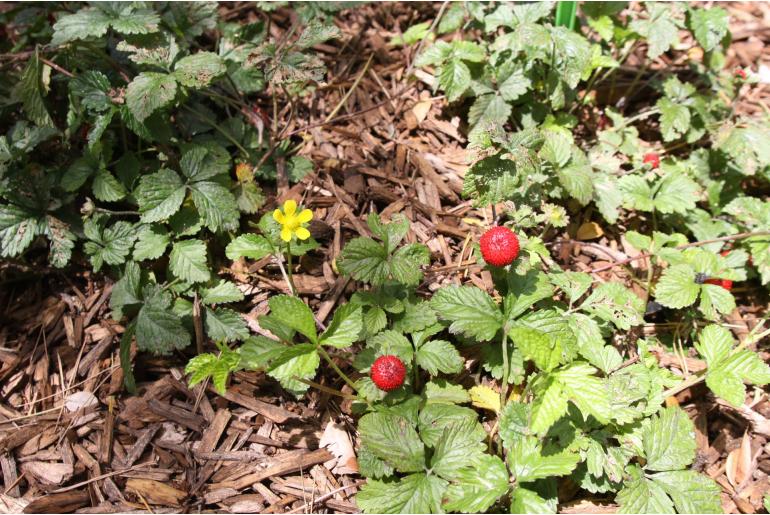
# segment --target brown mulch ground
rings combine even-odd
[[[243,513],[357,512],[354,496],[361,481],[355,466],[355,425],[348,402],[315,389],[297,401],[259,372],[237,372],[224,398],[205,385],[187,388],[183,370],[190,353],[161,358],[137,354],[134,363],[140,393],[132,397],[123,390],[117,343],[124,327],[110,318],[108,301],[112,280],[76,267],[65,272],[14,263],[0,270],[0,464],[4,486],[0,494],[0,512],[82,512],[86,513],[212,511]],[[336,305],[357,289],[355,283],[338,275],[333,264],[346,240],[368,234],[365,215],[373,210],[385,217],[402,212],[413,222],[407,239],[427,244],[433,257],[421,290],[429,292],[448,282],[469,282],[491,290],[491,278],[471,260],[471,243],[492,219],[491,209],[476,209],[459,195],[468,160],[461,122],[465,114],[451,108],[421,80],[406,81],[415,49],[391,48],[386,42],[415,22],[434,18],[438,5],[392,3],[358,8],[339,17],[344,41],[319,46],[331,69],[329,83],[304,100],[292,116],[291,105],[282,109],[280,128],[304,143],[300,153],[314,160],[315,172],[295,186],[271,197],[270,207],[291,196],[314,208],[316,219],[312,229],[323,249],[301,260],[295,279],[299,290],[323,323]],[[721,406],[701,387],[678,394],[676,400],[695,420],[699,451],[698,467],[722,485],[724,511],[750,513],[762,510],[762,496],[770,490],[770,404],[765,390],[752,390],[743,411]],[[574,239],[581,224],[602,219],[589,210],[575,210],[568,230],[545,235],[559,266],[586,272],[633,254],[623,245],[618,228],[603,227],[605,235],[589,242]],[[728,57],[733,66],[770,65],[770,4],[732,4],[734,42]],[[267,298],[287,289],[270,258],[256,262],[237,262],[222,270],[241,285],[248,298],[241,308],[253,331],[260,332],[256,318],[267,311]],[[767,299],[736,288],[741,307],[730,317],[737,337],[745,336],[766,309]],[[746,89],[739,110],[752,115],[767,112],[770,88],[763,84]],[[613,511],[614,506],[594,500],[564,498],[564,512]],[[661,350],[660,361],[677,373],[696,372],[704,364],[691,356],[685,362]],[[598,280],[627,280],[629,272],[619,266],[596,275]],[[671,332],[671,324],[648,323],[640,334]],[[318,383],[347,391],[336,377],[318,375]],[[338,355],[340,365],[345,367],[346,355]],[[239,16],[253,16],[247,8]]]

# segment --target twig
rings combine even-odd
[[[331,491],[313,500],[309,503],[305,503],[304,505],[285,513],[292,514],[304,512],[306,510],[311,508],[316,504],[320,503],[330,498],[340,491],[343,491],[349,488],[361,486],[367,482],[364,480],[359,480],[353,484],[341,487]]]

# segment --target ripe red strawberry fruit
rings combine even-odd
[[[518,256],[520,248],[518,237],[508,228],[501,226],[495,226],[485,232],[480,239],[480,246],[483,259],[492,266],[501,267],[508,265],[514,261]]]
[[[739,68],[737,69],[736,69],[734,73],[736,77],[742,80],[746,80],[747,79],[747,75],[745,70]]]
[[[380,389],[387,392],[394,390],[400,387],[404,382],[406,374],[406,368],[402,361],[397,356],[391,355],[384,355],[376,359],[371,368],[371,377],[376,386]]]
[[[660,162],[660,156],[656,153],[646,153],[643,158],[643,164],[650,164],[653,169],[659,168]]]
[[[731,290],[733,285],[733,281],[728,279],[710,278],[703,282],[706,284],[711,284],[719,286],[729,291]]]

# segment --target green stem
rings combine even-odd
[[[292,295],[297,296],[297,290],[294,284],[293,278],[292,263],[292,255],[290,246],[290,242],[287,242],[287,276],[290,288]]]
[[[503,371],[500,395],[500,406],[501,412],[504,407],[507,399],[508,379],[509,374],[508,353],[508,331],[506,327],[503,331],[502,345],[503,365]]]
[[[232,135],[223,129],[213,120],[207,116],[191,108],[186,105],[182,104],[182,108],[186,110],[208,124],[215,129],[227,139],[235,146],[236,146],[244,157],[248,157],[249,153]]]
[[[344,381],[357,393],[359,393],[357,388],[354,382],[334,363],[330,355],[325,350],[322,345],[318,344],[316,347],[318,352]]]

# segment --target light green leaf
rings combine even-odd
[[[167,230],[161,226],[147,225],[143,225],[138,232],[137,239],[134,247],[133,258],[136,261],[141,261],[149,259],[156,259],[163,255],[170,241],[170,238]]]
[[[659,485],[672,499],[678,513],[722,513],[721,495],[721,488],[714,480],[694,470],[680,470],[676,471],[661,472],[651,476],[652,481]]]
[[[745,391],[744,380],[757,385],[762,385],[770,383],[770,367],[760,359],[757,354],[749,350],[744,349],[737,352],[715,365],[709,364],[706,379],[707,386],[717,395],[736,407],[743,406],[745,399]]]
[[[95,175],[92,186],[94,196],[99,200],[106,202],[113,202],[122,199],[126,194],[125,187],[106,169],[100,168]]]
[[[112,20],[105,12],[100,9],[94,8],[84,8],[73,14],[66,15],[59,18],[53,26],[54,32],[51,42],[52,46],[58,46],[79,39],[85,39],[93,37],[100,37],[105,35]]]
[[[509,452],[509,467],[518,484],[545,478],[568,475],[573,471],[581,459],[579,454],[570,452],[566,450],[559,453],[544,455],[542,451],[541,444],[535,436],[520,437],[518,442],[512,446]]]
[[[268,302],[271,311],[270,316],[280,323],[302,334],[315,344],[318,340],[313,314],[309,307],[300,299],[296,297],[287,295],[278,295],[270,298]]]
[[[706,317],[715,321],[720,314],[726,315],[732,312],[736,306],[735,299],[731,292],[724,288],[718,285],[704,284],[701,287],[701,300],[699,307]]]
[[[237,302],[243,300],[244,296],[243,294],[234,283],[225,280],[221,280],[214,287],[208,288],[204,288],[200,291],[201,297],[200,296],[201,303],[208,305],[224,303]]]
[[[458,373],[462,368],[464,361],[462,357],[454,346],[450,342],[442,340],[431,340],[422,345],[416,352],[416,361],[419,366],[434,376],[440,372],[445,374]]]
[[[312,379],[315,375],[320,362],[320,356],[313,345],[307,344],[305,345],[296,345],[287,348],[282,357],[276,358],[270,365],[268,375],[279,381],[282,387],[297,396],[305,392],[310,386],[297,379]]]
[[[451,404],[433,403],[425,406],[419,413],[419,434],[422,441],[426,445],[430,447],[435,447],[441,438],[446,427],[465,421],[476,422],[478,418],[477,412],[469,408]],[[479,426],[473,426],[478,433],[477,436],[480,440],[484,438],[484,430]]]
[[[370,238],[357,238],[344,245],[339,266],[341,271],[357,280],[368,282],[374,285],[381,285],[389,276],[390,271],[387,260],[388,256],[383,246]]]
[[[720,7],[712,7],[707,9],[702,9],[696,8],[690,10],[690,24],[693,34],[698,42],[706,51],[710,51],[717,47],[728,32],[729,24],[729,16],[727,12]]]
[[[428,476],[423,473],[416,473],[400,479],[387,482],[379,481],[371,481],[364,485],[356,496],[356,504],[366,513],[439,513],[443,511],[441,507],[442,496],[448,484],[446,481],[435,476]]]
[[[657,284],[655,291],[656,301],[664,306],[672,308],[681,308],[689,306],[695,303],[701,288],[695,281],[695,271],[688,265],[675,265],[665,270]]]
[[[684,105],[674,102],[668,98],[664,97],[658,100],[656,105],[660,111],[660,126],[664,141],[671,141],[676,139],[685,133],[689,128],[691,118],[689,109]]]
[[[272,244],[263,236],[255,234],[242,234],[234,239],[227,245],[225,253],[228,259],[235,260],[241,257],[246,257],[250,259],[258,260],[274,252]]]
[[[444,432],[436,445],[431,461],[431,470],[443,478],[451,481],[459,478],[461,470],[483,456],[485,447],[483,440],[487,434],[476,420],[465,419],[465,420],[452,424],[444,428]]]
[[[510,513],[515,514],[519,513],[524,514],[538,513],[539,514],[556,514],[556,500],[552,498],[546,499],[539,493],[534,490],[523,485],[519,484],[515,488],[512,494],[511,499]]]
[[[453,333],[462,333],[468,336],[475,337],[482,341],[491,340],[502,326],[502,316],[500,310],[491,297],[479,288],[471,286],[449,286],[439,289],[433,296],[431,304],[441,318],[452,322],[448,330]]]
[[[407,419],[393,414],[375,412],[363,416],[359,421],[358,429],[362,443],[376,456],[381,459],[400,472],[415,472],[425,470],[425,448],[417,433]],[[399,445],[394,445],[396,441]]]
[[[674,172],[670,172],[656,183],[654,204],[656,210],[664,214],[675,213],[685,214],[694,208],[699,195],[699,187],[693,180],[681,173]]]
[[[246,339],[249,335],[249,331],[243,318],[236,312],[232,310],[223,308],[212,309],[206,306],[204,320],[206,332],[211,339],[217,342],[229,342]]]
[[[498,457],[487,454],[483,454],[474,461],[473,466],[466,466],[455,473],[452,482],[447,489],[444,497],[446,501],[442,508],[448,512],[475,513],[484,513],[501,497],[509,490],[509,475],[504,463]]]
[[[192,283],[209,281],[211,274],[207,263],[206,250],[206,245],[203,241],[195,239],[183,240],[174,243],[169,258],[169,266],[173,274],[184,281]]]
[[[646,478],[643,471],[636,465],[631,468],[631,478],[625,481],[622,489],[617,495],[616,499],[619,505],[619,513],[630,514],[671,514],[675,513],[673,504],[666,494],[665,490],[658,484]]]
[[[415,285],[421,281],[423,275],[420,267],[426,265],[430,262],[430,251],[426,245],[418,243],[413,243],[404,246],[395,251],[390,261],[390,269],[393,279],[405,285]]]
[[[240,216],[237,206],[237,201],[231,192],[225,187],[215,182],[209,181],[200,181],[190,185],[192,192],[192,198],[204,224],[215,233],[221,229],[235,229]]]
[[[649,419],[645,420],[641,434],[645,456],[647,461],[645,469],[655,471],[668,471],[682,469],[691,464],[695,457],[696,449],[695,433],[693,423],[682,409],[677,407],[671,407],[664,409]]]
[[[624,205],[629,208],[644,211],[652,211],[655,207],[652,190],[644,178],[637,175],[624,175],[618,182],[619,187],[622,192]]]
[[[568,407],[568,400],[563,391],[562,384],[553,377],[548,377],[544,382],[537,390],[535,397],[532,403],[532,414],[530,424],[532,431],[536,433],[543,433],[549,429],[556,421],[566,414]]]
[[[645,308],[643,300],[620,283],[616,282],[603,283],[594,290],[581,306],[583,310],[605,321],[611,322],[619,329],[627,330],[634,326],[642,324]]]
[[[391,330],[385,330],[370,338],[366,346],[375,349],[378,355],[394,355],[399,357],[405,362],[411,362],[413,355],[413,346],[406,337],[398,332]]]
[[[183,326],[180,318],[170,310],[170,299],[161,299],[159,294],[155,299],[145,303],[139,311],[136,320],[136,340],[139,350],[153,352],[158,354],[169,355],[173,350],[182,349],[190,344],[190,336]]]
[[[320,343],[338,348],[344,348],[348,347],[353,343],[358,340],[363,328],[362,307],[350,303],[337,307],[334,313],[332,321],[324,332],[320,337]]]
[[[441,66],[439,76],[439,83],[446,93],[448,102],[453,102],[459,98],[469,87],[471,83],[471,74],[467,65],[462,61],[458,59],[452,59]]]
[[[425,385],[423,393],[427,403],[440,403],[461,404],[470,402],[470,395],[462,386],[451,383],[443,379],[435,379]]]
[[[711,368],[717,365],[728,356],[734,343],[734,339],[728,329],[719,325],[711,324],[702,329],[698,340],[694,345],[699,354],[704,357],[708,366]]]
[[[602,424],[606,424],[612,416],[612,410],[610,404],[609,390],[604,380],[594,375],[597,370],[585,363],[575,362],[558,371],[554,375],[562,387],[563,395],[575,404],[584,416],[591,415]]]

